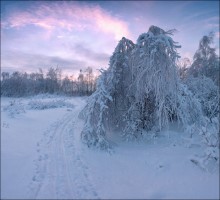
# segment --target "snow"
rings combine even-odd
[[[49,112],[45,111],[31,110],[26,112],[12,118],[10,114],[11,110],[1,113],[1,188],[1,192],[2,198],[25,198],[25,192],[28,188],[28,184],[32,177],[31,177],[34,172],[33,160],[36,159],[37,153],[36,148],[37,143],[42,137],[44,132],[51,123],[55,120],[60,118],[66,112],[65,109],[51,109]],[[9,102],[9,98],[1,98],[1,107],[7,106]]]
[[[132,199],[141,198],[157,199],[162,198],[174,199],[181,198],[216,198],[218,195],[218,176],[215,174],[205,174],[190,162],[188,157],[192,154],[193,149],[187,149],[184,147],[164,144],[164,141],[156,140],[154,145],[150,141],[137,144],[122,144],[117,148],[115,154],[107,159],[105,155],[101,155],[97,159],[105,161],[104,165],[97,164],[93,166],[94,172],[91,174],[98,174],[99,171],[102,171],[105,177],[102,175],[98,175],[96,182],[99,182],[100,192],[102,197],[107,199],[112,198],[123,199],[134,198]],[[87,159],[95,157],[90,155]],[[90,162],[91,166],[95,162]],[[109,193],[109,188],[111,188],[111,193]],[[213,183],[217,184],[215,187]]]
[[[80,135],[83,128],[83,121],[77,117],[79,113],[86,103],[85,98],[73,97],[46,96],[41,95],[34,97],[16,99],[10,98],[1,98],[1,198],[6,199],[84,199],[86,198],[95,199],[99,198],[104,199],[136,199],[140,198],[149,199],[158,199],[162,198],[169,199],[195,199],[219,199],[219,170],[207,171],[200,168],[190,160],[194,154],[200,155],[204,152],[200,144],[192,145],[188,145],[189,140],[186,140],[190,137],[178,127],[173,127],[168,131],[163,131],[153,136],[147,134],[143,140],[134,142],[125,142],[116,134],[108,134],[108,138],[115,144],[112,153],[89,148],[81,142]],[[52,105],[44,109],[40,106],[30,108],[29,103],[35,101],[40,105]],[[16,102],[14,107],[8,105],[14,101]],[[13,112],[13,110],[22,110],[22,112]]]

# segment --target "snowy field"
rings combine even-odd
[[[180,128],[173,126],[169,132],[165,131],[154,137],[150,136],[139,142],[128,143],[121,140],[116,136],[111,138],[113,143],[115,143],[114,151],[110,154],[103,151],[89,149],[80,142],[80,133],[83,127],[83,121],[78,119],[78,115],[85,104],[86,99],[77,97],[63,97],[39,95],[33,98],[1,98],[1,199],[8,199],[94,199],[98,198],[105,199],[136,199],[140,198],[149,199],[195,199],[219,199],[219,170],[205,170],[200,168],[189,160],[196,154],[201,154],[203,148],[199,145],[189,145],[188,136],[181,132]]]

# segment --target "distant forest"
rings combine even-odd
[[[73,96],[79,96],[90,95],[95,91],[96,87],[96,81],[97,77],[95,76],[91,67],[88,67],[84,70],[80,70],[79,74],[77,79],[73,79],[73,76],[68,76],[62,77],[62,69],[58,67],[50,67],[45,74],[41,68],[40,68],[38,72],[33,73],[29,73],[16,71],[12,73],[4,72],[1,73],[1,96],[14,97],[18,97],[34,95],[45,93],[54,94],[68,95]]]

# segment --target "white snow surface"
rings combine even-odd
[[[156,137],[146,136],[144,140],[137,142],[124,142],[115,134],[111,135],[112,142],[116,144],[112,153],[91,149],[81,143],[80,136],[83,126],[83,121],[78,118],[79,113],[85,104],[86,98],[76,97],[64,97],[39,95],[39,96],[24,98],[1,98],[1,199],[99,199],[137,199],[141,198],[148,199],[219,199],[219,170],[211,171],[205,171],[189,160],[195,154],[202,154],[202,150],[200,145],[188,145],[186,140],[182,139],[187,137],[179,128],[174,127],[169,131],[163,131]]]

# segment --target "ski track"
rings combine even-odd
[[[78,114],[81,109],[76,106],[72,112],[66,114],[63,119],[58,121],[51,125],[49,129],[44,133],[44,137],[37,144],[38,159],[34,160],[35,167],[35,171],[33,177],[29,186],[28,198],[31,199],[81,199],[79,198],[99,199],[97,192],[92,183],[92,178],[89,172],[89,168],[86,162],[83,158],[83,151],[77,143],[80,137],[75,135],[80,133],[79,127],[77,126]]]

